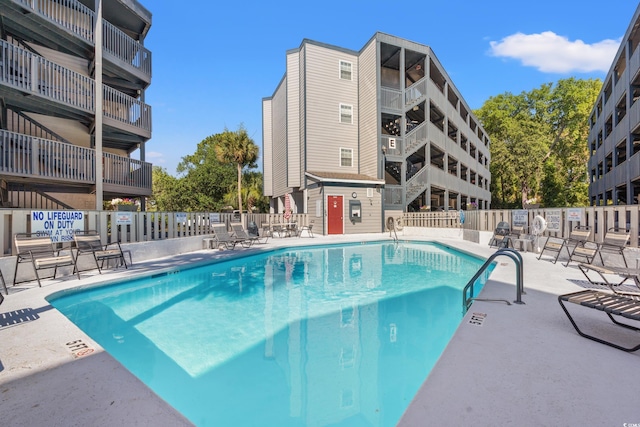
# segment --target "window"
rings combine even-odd
[[[352,124],[352,113],[353,107],[350,105],[344,104],[340,104],[340,123]]]
[[[347,80],[352,80],[352,64],[351,62],[343,61],[341,59],[339,69],[340,67],[340,79]]]
[[[354,150],[350,149],[341,148],[340,151],[340,165],[343,167],[352,167],[353,151]]]

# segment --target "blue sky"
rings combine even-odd
[[[227,1],[193,0],[184,4],[166,0],[139,0],[153,15],[152,27],[144,44],[153,54],[153,81],[146,93],[146,102],[153,107],[153,137],[147,144],[146,160],[176,175],[176,167],[183,156],[193,153],[200,141],[227,128],[234,130],[242,123],[262,151],[261,99],[271,95],[285,73],[285,51],[298,47],[305,38],[358,51],[378,31],[430,46],[469,106],[476,110],[490,97],[506,92],[519,93],[568,77],[604,79],[638,4],[630,0],[618,0],[614,2],[545,0],[527,2],[450,0],[443,2],[420,1],[406,2],[367,0],[309,2],[301,1]]]

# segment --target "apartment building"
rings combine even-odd
[[[286,72],[272,96],[263,99],[263,151],[264,195],[271,197],[271,212],[278,213],[290,211],[310,214],[317,230],[327,234],[343,234],[382,231],[388,218],[405,212],[475,208],[486,209],[490,207],[489,138],[431,49],[427,46],[382,33],[376,33],[359,52],[304,39],[300,47],[286,52]]]
[[[151,82],[151,52],[144,47],[144,40],[151,26],[151,13],[135,0],[0,0],[1,35],[0,46],[0,200],[2,207],[101,209],[103,201],[118,197],[140,197],[151,195],[152,164],[145,162],[145,144],[151,137],[151,107],[145,103],[145,91]],[[139,159],[130,157],[134,151]]]
[[[591,206],[639,204],[640,191],[640,101],[640,60],[640,5],[639,5],[624,36],[590,116],[589,124],[590,128],[589,135],[590,158],[588,164],[590,177],[589,194]]]

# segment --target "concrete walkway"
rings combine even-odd
[[[499,425],[582,426],[621,426],[640,422],[640,407],[636,399],[640,383],[640,354],[629,354],[583,338],[576,333],[557,303],[557,295],[581,289],[585,279],[577,268],[551,264],[547,256],[538,262],[533,253],[523,253],[525,280],[524,305],[476,301],[432,372],[423,385],[400,422],[401,426],[495,426]],[[201,251],[137,263],[130,270],[116,269],[99,276],[96,271],[83,273],[83,279],[45,280],[41,289],[35,282],[13,288],[0,309],[0,409],[2,426],[126,426],[135,425],[172,426],[191,425],[186,419],[152,392],[74,325],[47,303],[44,297],[60,290],[120,280],[189,264],[207,262],[213,258],[236,256],[247,249],[232,251]],[[486,298],[515,299],[515,266],[507,257],[500,259],[481,295]],[[604,314],[576,307],[580,323],[627,344],[640,342],[640,335],[611,325]],[[306,238],[274,239],[252,251],[284,246],[387,239],[389,234]],[[444,244],[485,257],[496,251],[486,246],[449,238],[436,238]],[[474,312],[484,318],[481,325],[468,323]]]

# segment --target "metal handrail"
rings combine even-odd
[[[395,242],[399,241],[398,240],[396,229],[396,221],[393,217],[389,217],[387,220],[387,227],[389,230],[390,235],[388,236],[393,237]],[[393,236],[392,236],[392,232],[393,232]]]
[[[487,301],[498,301],[505,302],[509,305],[511,304],[508,300],[502,299],[488,299],[471,297],[473,294],[473,290],[475,282],[485,270],[489,267],[496,257],[503,255],[512,259],[516,266],[516,297],[515,304],[524,304],[520,296],[525,293],[523,283],[523,260],[521,254],[516,250],[509,248],[501,248],[491,255],[476,273],[463,289],[463,313],[466,313],[470,307],[472,302],[476,300]]]

